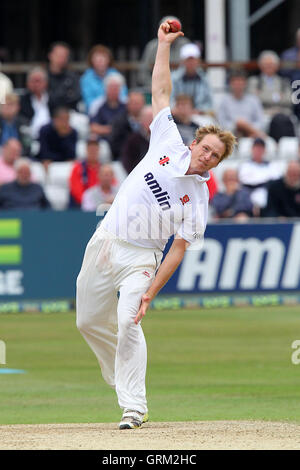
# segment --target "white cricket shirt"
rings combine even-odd
[[[149,248],[156,248],[163,250],[169,238],[176,234],[190,243],[202,240],[207,222],[209,193],[206,183],[209,178],[208,172],[203,176],[185,174],[189,168],[191,157],[191,151],[184,144],[171,114],[170,107],[161,110],[150,125],[151,135],[148,152],[141,161],[128,176],[121,186],[115,199],[100,226],[118,238],[125,240],[134,245]]]

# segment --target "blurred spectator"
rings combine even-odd
[[[35,67],[28,73],[27,80],[27,90],[24,95],[21,96],[20,115],[30,127],[32,139],[38,139],[40,128],[44,125],[48,124],[51,120],[49,108],[48,83],[47,73],[42,67]]]
[[[250,197],[249,191],[245,188],[241,188],[238,176],[238,173],[236,169],[228,168],[223,172],[222,180],[225,188],[224,192],[218,192],[212,200],[211,204],[215,212],[215,218],[225,218],[230,217],[245,220],[253,215],[252,212],[253,206]]]
[[[248,188],[251,194],[251,199],[255,207],[255,211],[256,215],[263,215],[263,209],[266,207],[268,194],[268,188],[270,181],[277,179],[281,176],[281,171],[277,162],[269,162],[265,160],[265,141],[260,138],[256,138],[253,143],[251,160],[241,164],[239,172],[239,178],[241,183],[244,187]]]
[[[295,136],[295,132],[294,125],[290,117],[292,113],[291,87],[288,79],[281,77],[277,74],[280,64],[280,60],[278,55],[272,51],[263,51],[258,58],[258,63],[261,73],[257,76],[250,77],[248,80],[248,91],[258,96],[264,108],[265,118],[265,128],[269,135],[277,141],[283,136]]]
[[[81,98],[81,94],[79,82],[79,76],[74,72],[68,69],[70,54],[70,47],[65,42],[56,42],[51,47],[48,55],[49,63],[48,69],[49,85],[49,104],[51,111],[58,107],[66,107],[76,109],[77,105]]]
[[[100,137],[109,140],[110,135],[112,131],[112,123],[120,114],[124,113],[126,109],[126,105],[119,100],[120,91],[124,83],[124,80],[122,76],[118,74],[110,74],[105,80],[106,94],[106,98],[104,102],[100,107],[96,114],[91,119],[91,132],[98,135]]]
[[[99,179],[100,183],[86,190],[83,195],[82,202],[82,209],[85,211],[96,211],[100,204],[111,204],[116,196],[118,189],[114,185],[114,173],[112,168],[109,164],[105,164],[100,167],[99,174]]]
[[[172,113],[173,117],[183,141],[185,145],[189,145],[193,141],[195,137],[195,132],[199,126],[192,120],[193,112],[193,101],[191,95],[177,95],[176,98],[175,105],[172,109]]]
[[[29,153],[29,140],[26,132],[24,120],[19,116],[20,104],[19,96],[13,93],[7,95],[5,104],[0,105],[0,146],[3,146],[6,142],[8,140],[12,138],[19,140],[21,142],[23,149],[23,154]]]
[[[140,68],[138,76],[138,81],[140,85],[145,87],[151,90],[152,72],[155,60],[157,49],[158,41],[156,37],[147,43],[143,52],[140,62]],[[170,62],[171,66],[178,65],[180,60],[180,51],[182,46],[190,42],[186,37],[179,37],[171,44],[170,55]],[[168,19],[173,20],[177,20],[181,21],[176,17],[171,15],[162,18],[159,23],[160,25]]]
[[[135,91],[131,91],[128,96],[128,100],[126,104],[126,109],[119,115],[114,120],[112,124],[112,130],[109,141],[114,160],[118,160],[120,158],[121,152],[122,147],[130,134],[133,132],[137,131],[140,127],[139,117],[142,109],[144,107],[145,103],[144,95],[142,93]]]
[[[218,112],[218,119],[221,126],[236,133],[238,136],[257,137],[266,137],[263,131],[264,125],[264,114],[262,105],[258,97],[252,94],[246,92],[247,80],[243,71],[236,71],[231,74],[229,85],[230,83],[230,92],[226,94],[220,104]]]
[[[123,147],[122,152],[121,160],[124,167],[128,174],[130,173],[145,155],[148,150],[150,138],[150,125],[153,119],[152,107],[150,105],[144,107],[141,112],[140,118],[140,122],[141,126],[139,130],[131,134],[128,138]]]
[[[0,98],[1,98],[5,97],[8,93],[9,94],[13,93],[13,84],[12,82],[4,73],[0,72],[0,91],[1,89]],[[0,99],[0,103],[1,105],[1,101]],[[1,67],[1,62],[0,65]]]
[[[267,209],[264,214],[269,217],[300,217],[300,161],[290,161],[287,167],[286,173],[283,177],[271,183],[269,189]]]
[[[89,111],[92,102],[98,98],[102,98],[105,99],[105,90],[104,79],[111,74],[115,74],[119,71],[112,67],[113,57],[110,49],[102,45],[95,45],[90,51],[88,55],[88,63],[89,67],[85,72],[80,79],[81,92],[87,111]],[[127,97],[127,88],[124,82],[121,88],[119,97],[121,101],[126,101]]]
[[[201,113],[212,113],[213,108],[212,93],[210,86],[206,77],[206,75],[200,67],[200,48],[195,44],[190,43],[183,46],[180,52],[181,65],[176,71],[172,72],[172,86],[171,105],[174,106],[177,96],[182,94],[191,96],[194,104],[194,112]]]
[[[8,183],[16,179],[16,175],[15,166],[15,162],[21,157],[22,147],[20,143],[17,139],[13,138],[7,140],[2,149],[0,160],[0,185],[4,183]]]
[[[49,162],[53,161],[57,162],[62,161],[74,160],[76,157],[76,153],[77,131],[70,126],[70,116],[68,108],[58,108],[54,111],[52,120],[50,123],[42,127],[40,131],[40,150],[39,159],[47,166]]]
[[[79,206],[81,205],[83,193],[89,188],[98,184],[99,180],[100,159],[99,146],[99,141],[95,138],[91,137],[87,144],[87,152],[86,159],[81,161],[76,162],[73,167],[70,177],[70,184],[71,206]]]
[[[16,169],[16,180],[10,183],[5,184],[0,187],[0,208],[8,210],[13,209],[46,209],[50,207],[49,203],[40,184],[31,182],[31,171],[30,167],[31,163],[29,159],[25,158],[21,158],[16,161],[15,167]]]
[[[295,35],[295,46],[292,47],[286,50],[281,54],[281,58],[282,62],[286,62],[285,67],[281,69],[281,75],[286,77],[290,79],[290,81],[294,80],[294,71],[297,67],[295,63],[300,61],[300,28],[298,28]],[[289,62],[293,64],[288,64]]]

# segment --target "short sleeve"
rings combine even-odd
[[[155,117],[150,126],[151,133],[150,142],[150,147],[158,143],[171,142],[173,145],[177,143],[183,145],[184,145],[181,136],[175,123],[173,117],[171,113],[170,107],[166,107],[159,112]]]
[[[192,249],[199,249],[203,246],[205,229],[206,229],[207,219],[207,209],[205,206],[205,202],[202,203],[199,203],[195,206],[191,204],[185,206],[184,212],[185,211],[183,220],[176,234],[182,238],[190,244]]]

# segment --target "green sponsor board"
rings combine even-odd
[[[21,220],[19,219],[3,219],[1,220],[0,221],[0,239],[6,238],[13,239],[20,238],[21,236]]]
[[[3,265],[18,265],[22,263],[22,247],[19,245],[0,245],[0,264]]]
[[[22,263],[22,246],[14,244],[8,244],[7,241],[11,239],[15,240],[21,237],[21,233],[22,225],[20,219],[2,219],[0,222],[0,239],[5,240],[5,243],[0,242],[0,265],[18,265]]]

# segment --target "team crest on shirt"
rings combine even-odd
[[[190,201],[190,199],[188,195],[184,195],[181,199],[180,197],[180,200],[182,204],[183,205]]]
[[[169,162],[170,158],[166,156],[162,157],[160,157],[159,164],[163,166],[167,165]]]

